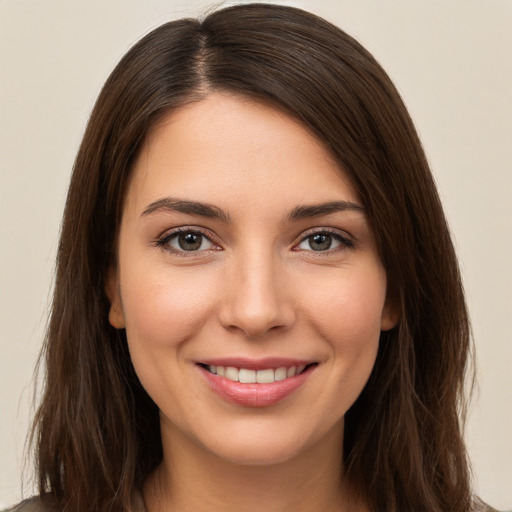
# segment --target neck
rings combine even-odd
[[[342,429],[338,428],[340,432],[334,431],[316,445],[285,461],[271,464],[249,465],[233,463],[201,448],[178,432],[162,431],[164,454],[163,462],[145,482],[143,490],[144,499],[148,512],[161,512],[166,511],[181,512],[193,510],[197,512],[233,512],[237,511],[254,512],[264,510],[275,512],[348,512],[364,510],[356,501],[343,477],[342,450]]]

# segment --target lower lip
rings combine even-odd
[[[223,399],[234,404],[246,407],[267,407],[278,403],[293,393],[301,387],[309,377],[315,367],[309,367],[300,374],[283,380],[265,384],[252,383],[248,384],[233,381],[212,373],[198,365],[198,367],[212,390]]]

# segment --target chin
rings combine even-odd
[[[220,432],[214,437],[210,435],[199,441],[203,448],[216,457],[230,463],[242,466],[260,466],[281,464],[304,457],[308,457],[319,449],[323,453],[322,446],[331,446],[325,454],[327,456],[331,454],[333,445],[339,446],[341,455],[343,434],[343,421],[337,423],[330,428],[326,428],[325,423],[318,428],[312,429],[304,428],[304,423],[296,430],[291,426],[286,427],[278,422],[270,425],[265,422],[258,425],[233,425],[229,428]]]
[[[234,442],[223,449],[218,449],[212,452],[212,454],[229,463],[241,466],[267,466],[285,463],[297,457],[302,452],[301,448],[294,442],[287,441],[284,445],[282,439],[274,444],[267,441],[258,443],[242,443]]]

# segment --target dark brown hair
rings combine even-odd
[[[63,511],[126,511],[131,493],[162,460],[158,411],[136,378],[129,356],[124,331],[113,330],[108,321],[109,304],[103,289],[108,267],[115,262],[115,247],[124,195],[133,160],[148,131],[164,114],[215,91],[230,91],[276,105],[308,126],[328,148],[350,176],[364,204],[386,270],[391,293],[402,313],[398,327],[382,333],[376,365],[365,389],[346,416],[344,458],[347,476],[375,511],[469,511],[471,499],[467,460],[461,433],[461,415],[464,411],[463,387],[470,342],[470,332],[457,261],[436,188],[415,129],[394,85],[373,57],[351,37],[324,20],[298,9],[278,5],[252,4],[224,8],[200,20],[186,19],[167,23],[147,35],[127,53],[109,77],[95,105],[75,163],[67,200],[58,254],[54,300],[45,346],[46,386],[33,429],[40,494],[50,494]]]

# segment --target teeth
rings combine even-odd
[[[259,383],[271,383],[275,381],[274,373],[274,369],[267,369],[265,370],[258,370],[256,373],[256,381]]]
[[[225,375],[224,375],[228,380],[237,381],[239,380],[239,371],[237,368],[231,367],[226,367],[225,371]]]
[[[299,374],[306,368],[306,365],[287,367],[282,367],[274,369],[254,370],[240,368],[209,365],[208,369],[211,373],[216,374],[232,381],[244,383],[272,383],[276,381],[281,381]]]
[[[275,370],[275,379],[276,381],[280,381],[286,379],[287,377],[287,369],[283,367],[282,367]]]
[[[252,370],[244,369],[240,369],[239,374],[239,381],[242,383],[255,383],[256,381],[256,371]]]

